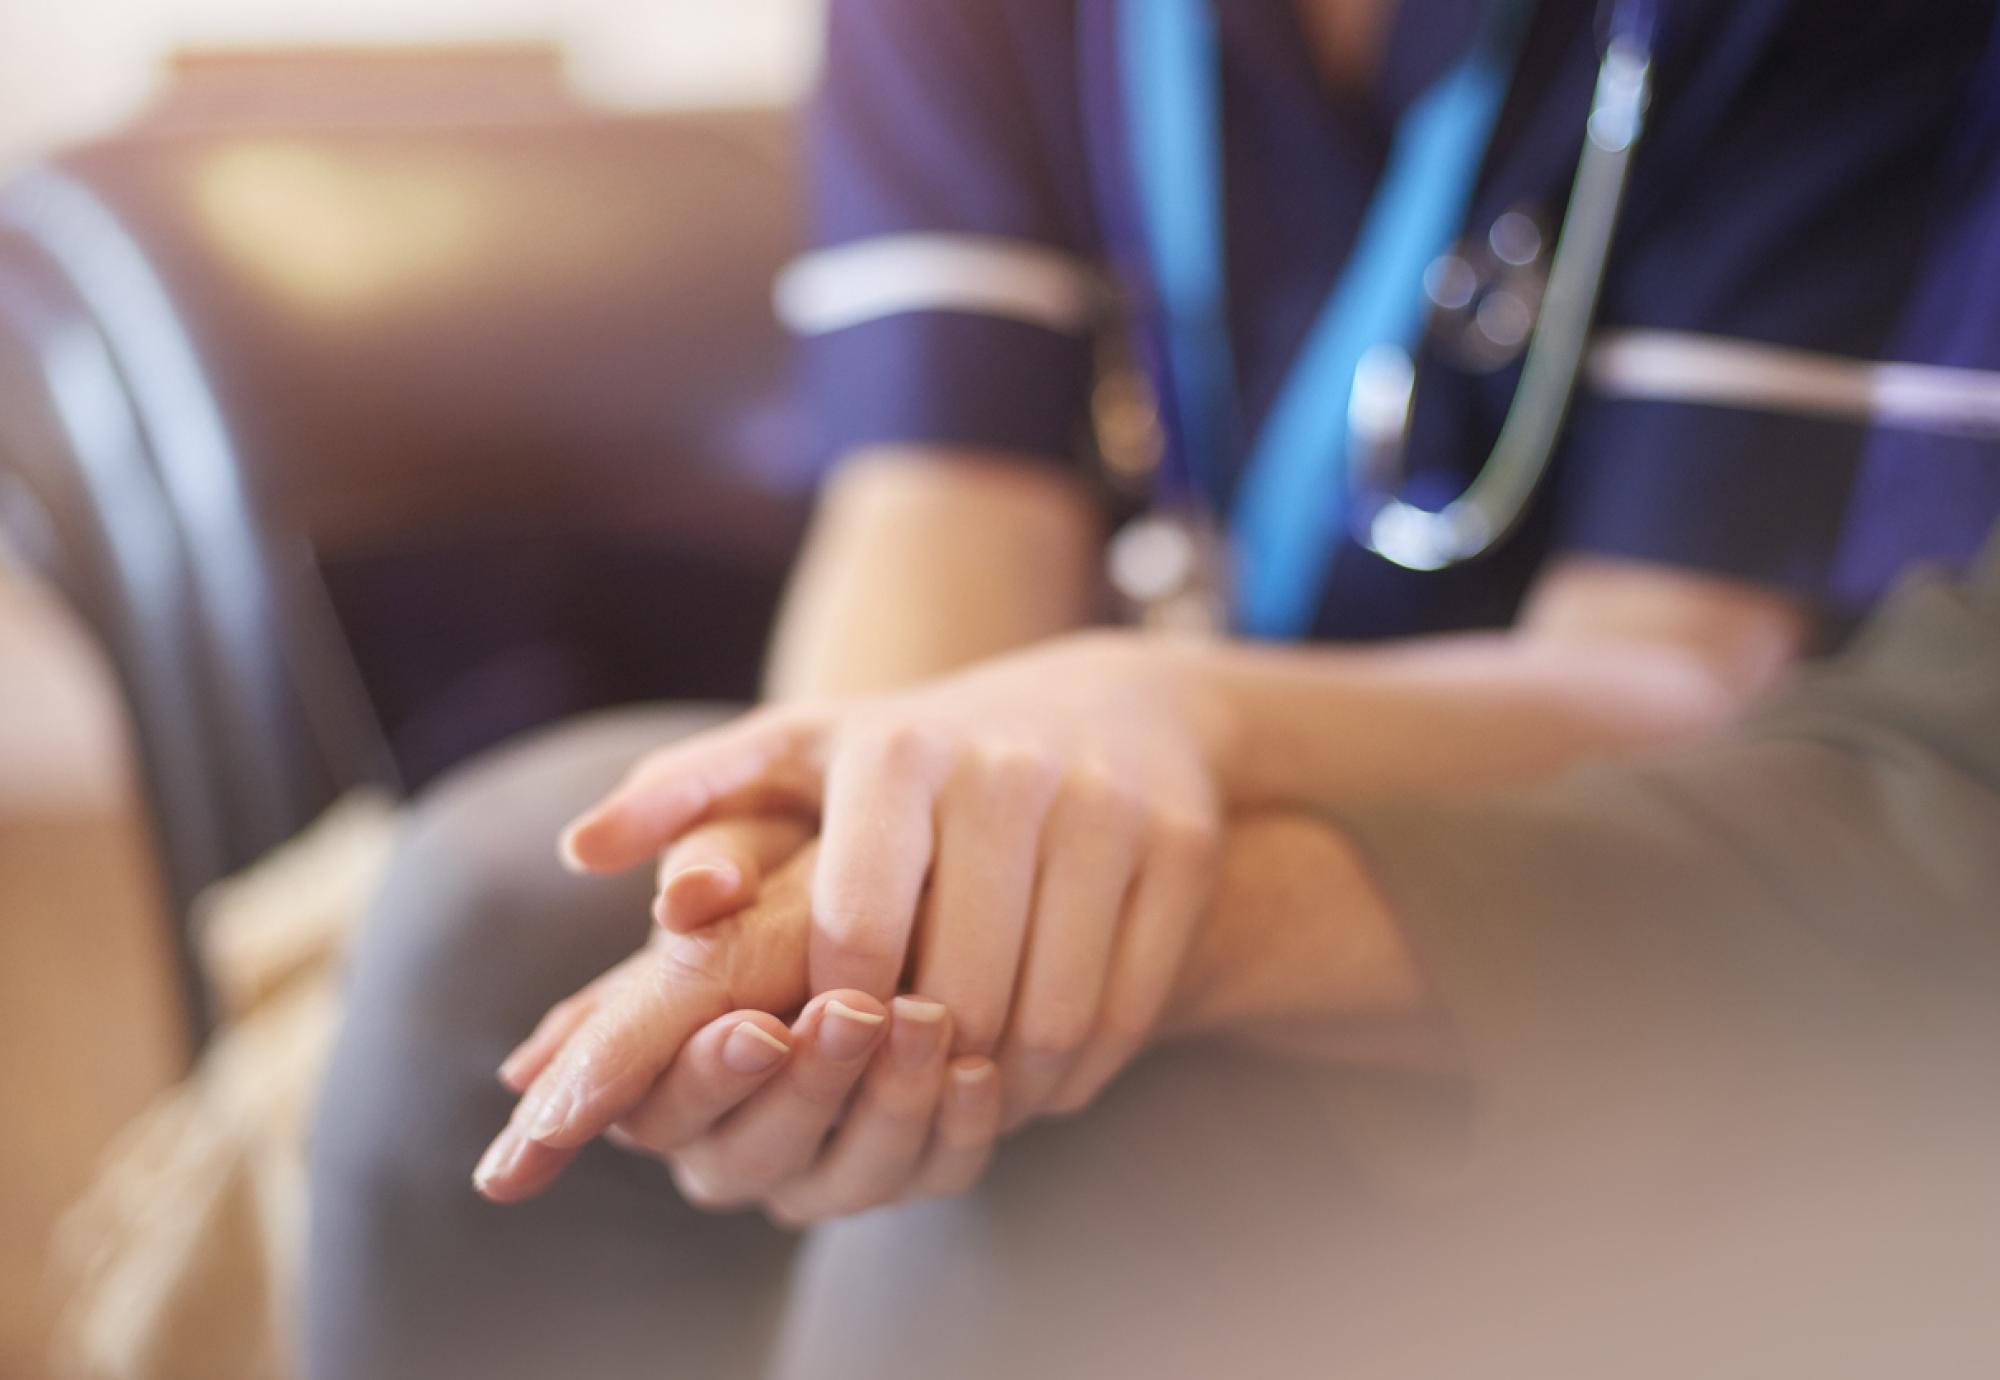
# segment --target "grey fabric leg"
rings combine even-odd
[[[513,1377],[730,1377],[759,1374],[788,1272],[792,1240],[754,1216],[715,1217],[687,1209],[659,1165],[596,1146],[544,1200],[506,1209],[485,1204],[470,1188],[471,1167],[512,1106],[493,1071],[547,1007],[632,951],[645,937],[647,876],[606,883],[569,878],[555,862],[556,831],[646,749],[700,726],[714,714],[658,709],[621,713],[550,732],[456,774],[418,806],[352,962],[348,1013],[322,1096],[312,1149],[312,1234],[305,1305],[307,1373],[313,1380],[509,1380]]]
[[[951,1376],[956,1380],[1014,1380],[1027,1376],[1121,1380],[1339,1375],[1378,1380],[1471,1373],[1415,1365],[1402,1339],[1422,1333],[1423,1289],[1439,1251],[1419,1222],[1342,1151],[1341,1112],[1353,1080],[1217,1049],[1161,1051],[1128,1071],[1095,1106],[1075,1118],[1036,1126],[1002,1144],[986,1180],[962,1199],[885,1208],[817,1229],[803,1255],[774,1375],[782,1380],[873,1380],[877,1377]]]

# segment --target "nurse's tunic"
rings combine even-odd
[[[1854,423],[1671,401],[1681,376],[1704,365],[1712,337],[1844,357],[1884,356],[1938,204],[1940,171],[1991,13],[1990,0],[1665,0],[1653,118],[1636,163],[1599,316],[1607,341],[1649,345],[1648,361],[1586,381],[1544,492],[1520,531],[1491,556],[1461,570],[1411,575],[1329,531],[1339,548],[1316,624],[1320,637],[1368,638],[1507,624],[1543,563],[1568,554],[1661,562],[1790,591],[1840,616],[1866,605],[1895,566],[1928,552],[1916,524],[1876,532],[1853,491],[1862,432]],[[833,0],[826,77],[809,125],[817,248],[786,281],[780,304],[801,336],[814,445],[822,462],[871,443],[931,443],[1009,452],[1050,464],[1088,466],[1096,288],[1115,284],[1145,361],[1159,354],[1117,89],[1116,0]],[[1474,0],[1410,0],[1400,6],[1373,93],[1335,99],[1314,67],[1291,0],[1234,0],[1221,7],[1229,313],[1246,435],[1255,433],[1354,241],[1399,114],[1466,50],[1479,12]],[[1526,210],[1553,231],[1569,189],[1597,63],[1593,0],[1541,0],[1464,227],[1474,245],[1505,211]],[[1432,350],[1420,361],[1410,493],[1433,506],[1459,491],[1487,454],[1516,384],[1518,366],[1479,374]],[[1836,575],[1840,551],[1861,542],[1883,553],[1865,579]],[[1944,502],[1920,489],[1906,503]]]
[[[1975,1374],[2000,1355],[1989,1309],[2000,1222],[1987,1170],[2000,1144],[1984,1053],[1998,1046],[1993,900],[2000,881],[2000,550],[1979,596],[1912,590],[1848,663],[1732,737],[1652,772],[1588,772],[1528,799],[1349,818],[1465,1029],[1477,1094],[1312,1072],[1209,1050],[1143,1060],[1085,1115],[1008,1140],[982,1187],[962,1200],[882,1210],[814,1232],[795,1277],[778,1372],[790,1380],[923,1376]],[[1886,351],[2000,369],[2000,164],[1989,220],[1966,221],[1910,315],[1908,281],[1947,211],[1964,214],[1966,81],[1992,17],[1983,5],[1733,1],[1670,5],[1657,115],[1608,284],[1604,325],[1868,357]],[[1344,548],[1319,623],[1324,636],[1392,634],[1504,621],[1539,562],[1572,551],[1658,560],[1793,590],[1836,612],[1869,603],[1915,557],[1964,562],[2000,511],[1996,446],[1598,392],[1588,391],[1536,519],[1495,559],[1454,576],[1403,575]],[[832,246],[917,232],[1029,243],[1083,269],[1108,260],[1103,183],[1123,178],[1078,77],[1107,30],[1100,4],[835,0],[832,63],[817,122],[823,234]],[[1378,103],[1342,110],[1322,97],[1281,0],[1236,0],[1227,8],[1234,301],[1245,396],[1265,401],[1352,235],[1390,117],[1463,43],[1465,5],[1404,3]],[[832,452],[883,440],[963,442],[1070,464],[1083,423],[1088,360],[1082,331],[992,308],[889,311],[812,337]],[[1547,0],[1481,189],[1475,226],[1516,203],[1559,204],[1589,80],[1588,6]],[[1511,381],[1458,375],[1428,361],[1419,438],[1428,466],[1457,483],[1491,437]],[[1389,1135],[1401,1171],[1440,1153],[1422,1190],[1383,1179],[1364,1130]]]

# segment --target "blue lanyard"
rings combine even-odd
[[[1242,632],[1264,638],[1294,638],[1309,633],[1346,520],[1348,402],[1356,368],[1370,347],[1395,343],[1414,353],[1424,325],[1423,273],[1460,233],[1535,0],[1492,0],[1471,54],[1421,95],[1397,126],[1385,172],[1348,260],[1251,447],[1230,520],[1236,614]],[[1227,326],[1224,169],[1219,40],[1210,0],[1121,0],[1119,48],[1139,203],[1164,338],[1168,406],[1177,432],[1169,449],[1194,494],[1220,506],[1230,450],[1238,428],[1234,369]]]

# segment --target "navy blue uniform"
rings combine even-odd
[[[801,314],[826,455],[881,441],[960,444],[1072,462],[1087,453],[1092,321],[1034,294],[1062,271],[1106,274],[1136,311],[1144,356],[1149,296],[1122,116],[1113,0],[833,0],[829,67],[812,125],[819,244],[829,250],[884,249],[875,268],[892,281],[899,247],[1020,257],[1030,281],[1020,304],[962,294],[915,262],[900,291],[861,291],[839,311]],[[1601,329],[1725,338],[1868,359],[1886,355],[1941,196],[1942,173],[1993,18],[1989,0],[1884,5],[1872,0],[1665,0],[1652,123],[1637,162],[1599,318]],[[1924,522],[1883,525],[1854,500],[1863,431],[1851,422],[1660,399],[1606,385],[1584,389],[1545,490],[1525,526],[1496,554],[1459,570],[1411,575],[1345,543],[1316,623],[1320,636],[1388,636],[1507,623],[1537,569],[1554,554],[1598,552],[1757,581],[1841,611],[1873,598],[1892,568],[1933,552]],[[1353,242],[1400,113],[1467,50],[1480,11],[1474,0],[1402,4],[1370,96],[1335,97],[1316,68],[1291,0],[1233,0],[1217,7],[1222,35],[1231,330],[1246,421],[1268,408]],[[1516,207],[1558,220],[1578,152],[1599,50],[1592,0],[1542,0],[1473,201],[1469,235]],[[1513,392],[1518,368],[1480,375],[1428,351],[1421,363],[1412,441],[1413,497],[1433,505],[1455,494],[1486,456]],[[1847,551],[1872,550],[1869,575]],[[1921,487],[1906,502],[1944,501]]]

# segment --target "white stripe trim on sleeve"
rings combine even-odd
[[[997,237],[915,233],[871,238],[808,253],[782,270],[775,283],[774,304],[780,320],[794,333],[805,336],[824,335],[886,317],[916,312],[953,311],[1023,322],[1067,334],[1085,333],[1098,311],[1101,295],[1099,278],[1080,258],[1041,245]]]
[[[1996,439],[2000,439],[2000,372],[1930,365],[1859,360],[1744,340],[1682,332],[1627,330],[1600,334],[1585,365],[1589,387],[1602,397],[1695,403]]]

